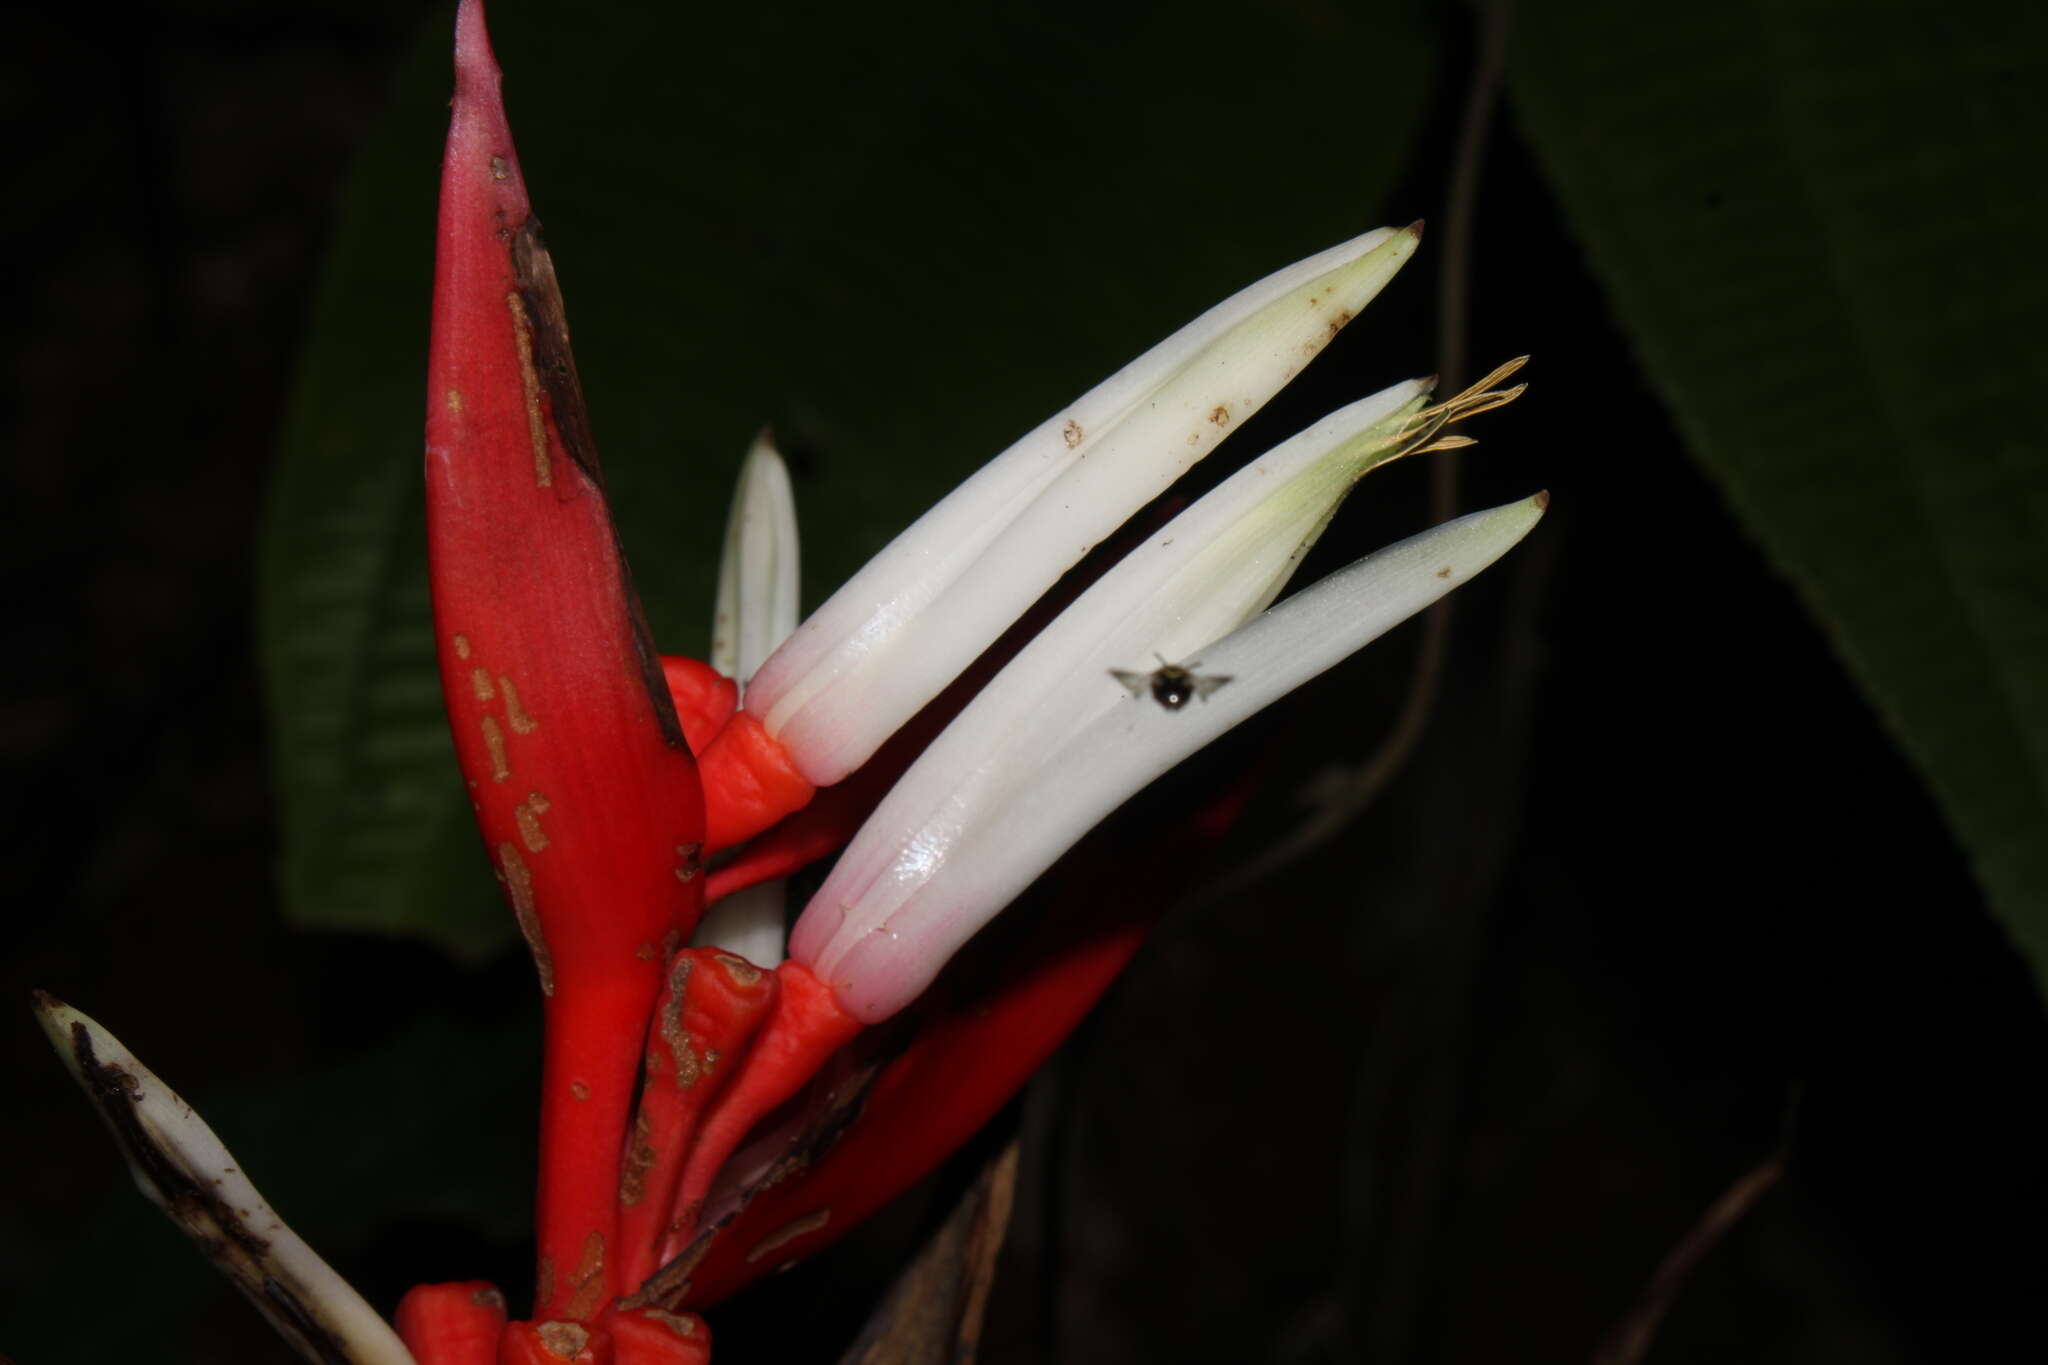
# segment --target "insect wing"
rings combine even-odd
[[[1113,668],[1109,670],[1110,674],[1135,697],[1142,698],[1152,683],[1152,674]]]

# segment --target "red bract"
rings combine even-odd
[[[444,169],[428,428],[428,517],[440,660],[451,725],[481,831],[538,965],[547,1007],[535,1321],[507,1324],[496,1292],[475,1282],[420,1287],[402,1305],[399,1329],[424,1365],[480,1365],[484,1361],[706,1360],[709,1335],[656,1305],[610,1308],[691,1237],[705,1195],[728,1155],[765,1116],[790,1099],[858,1028],[808,970],[791,963],[772,975],[715,949],[677,949],[701,913],[705,852],[744,840],[806,805],[815,790],[753,716],[735,712],[735,684],[699,662],[655,654],[613,528],[571,354],[562,302],[513,147],[479,3],[466,0],[458,17],[454,111]],[[874,1198],[843,1205],[835,1236],[942,1157],[1017,1085],[1050,1044],[1019,1050],[974,1093],[972,1121],[942,1121],[892,1159]],[[865,789],[802,855],[816,858],[844,839],[876,793]],[[958,1023],[935,1033],[925,1056],[952,1056]],[[1081,1009],[1108,978],[1097,971],[1075,977]],[[894,1069],[878,1096],[895,1097],[915,1067]]]
[[[660,1250],[670,1234],[678,1188],[704,1114],[747,1058],[756,1033],[778,1000],[779,977],[720,949],[692,948],[676,954],[648,1036],[642,1093],[619,1194],[624,1284],[636,1287],[658,1268]]]
[[[610,518],[552,265],[531,211],[499,95],[499,76],[477,3],[465,3],[458,19],[454,111],[444,166],[431,357],[426,469],[430,557],[439,661],[455,744],[482,834],[535,958],[547,1003],[537,1224],[540,1313],[587,1319],[618,1293],[615,1256],[619,1167],[645,1026],[661,984],[664,955],[692,929],[702,907],[703,806],[697,772],[644,626]]]

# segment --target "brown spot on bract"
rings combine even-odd
[[[1230,419],[1230,412],[1226,405],[1219,405],[1214,408],[1209,417],[1210,422],[1220,427],[1227,424]]]
[[[1061,430],[1066,446],[1070,449],[1077,448],[1084,438],[1084,430],[1076,420],[1069,419]]]
[[[541,404],[541,384],[535,364],[531,323],[519,293],[506,294],[506,302],[513,319],[515,340],[522,379],[524,405],[526,410],[536,485],[544,489],[552,485],[552,471],[548,431]]]
[[[506,1307],[506,1302],[502,1293],[494,1288],[486,1287],[472,1292],[472,1303],[479,1307],[504,1311]]]
[[[537,727],[537,723],[524,708],[517,691],[509,677],[500,674],[497,685],[504,698],[507,719],[514,732],[522,735],[532,733]]]
[[[760,968],[743,958],[727,952],[717,952],[714,957],[733,984],[743,987],[750,987],[758,983],[763,974]]]
[[[514,807],[514,817],[524,843],[528,851],[537,853],[548,847],[550,842],[541,826],[540,816],[550,809],[550,804],[542,793],[532,791],[526,801]]]
[[[456,634],[453,638],[453,646],[459,659],[466,660],[470,657],[471,649],[470,644],[466,636],[461,634]]]
[[[1448,578],[1452,572],[1451,566],[1445,566],[1437,571],[1436,576],[1440,578]]]
[[[646,1177],[658,1159],[658,1154],[652,1142],[651,1121],[643,1108],[636,1118],[631,1139],[621,1167],[620,1186],[620,1203],[627,1207],[636,1206],[644,1194]]]
[[[472,672],[472,682],[473,690],[478,700],[486,702],[494,699],[495,693],[488,671],[478,666]]]
[[[676,849],[679,863],[675,870],[676,880],[687,883],[694,880],[702,868],[701,856],[703,847],[701,843],[677,844]]]
[[[451,388],[446,391],[445,399],[447,408],[450,412],[459,413],[463,411],[463,400],[459,390]]]
[[[537,1269],[536,1302],[544,1302],[552,1298],[554,1285],[554,1270],[551,1258],[544,1255],[539,1258]]]
[[[661,999],[657,1019],[657,1035],[668,1048],[676,1084],[681,1090],[693,1087],[701,1077],[701,1066],[681,1021],[687,984],[695,959],[678,954],[671,965],[664,995]]]
[[[569,1278],[570,1296],[563,1310],[572,1317],[582,1319],[593,1315],[606,1297],[604,1270],[606,1251],[604,1235],[593,1231],[586,1238],[577,1269]]]
[[[679,1315],[657,1308],[650,1307],[641,1310],[641,1315],[650,1320],[660,1323],[680,1337],[693,1339],[697,1336],[699,1320],[692,1315]]]
[[[797,1218],[760,1240],[747,1254],[746,1259],[749,1264],[754,1263],[797,1238],[826,1226],[830,1217],[830,1208],[825,1208]]]
[[[552,960],[544,938],[538,917],[531,875],[516,847],[511,842],[500,842],[497,850],[500,874],[512,904],[517,922],[534,958],[544,996],[552,996],[554,989]]]
[[[551,1321],[537,1325],[534,1333],[549,1352],[566,1361],[572,1361],[586,1349],[590,1340],[590,1330],[577,1322]]]
[[[590,1090],[587,1084],[580,1081],[572,1081],[570,1086],[573,1098],[580,1102],[589,1100]]]
[[[485,714],[480,721],[494,782],[504,782],[511,774],[503,732],[494,717]]]
[[[655,960],[657,950],[652,942],[643,942],[635,948],[634,955],[637,960],[644,961],[651,961]]]
[[[508,172],[506,163],[503,158],[494,156],[490,160],[491,173],[494,180],[502,181],[508,178]]]

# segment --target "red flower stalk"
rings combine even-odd
[[[697,771],[644,625],[612,525],[552,265],[533,217],[499,95],[500,78],[477,3],[464,3],[458,20],[454,109],[443,173],[431,357],[426,469],[437,650],[455,745],[481,832],[539,969],[546,1016],[538,1201],[539,1313],[589,1319],[617,1295],[617,1188],[643,1033],[661,984],[665,954],[689,934],[701,911],[704,816]]]
[[[619,1251],[625,1286],[637,1287],[658,1268],[660,1248],[671,1238],[684,1162],[693,1149],[702,1117],[746,1059],[755,1035],[777,1002],[780,978],[733,954],[712,948],[689,948],[675,955],[648,1035],[642,1091],[619,1193],[621,1210]]]

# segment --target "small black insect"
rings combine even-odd
[[[1192,699],[1205,699],[1214,691],[1232,680],[1232,675],[1197,675],[1190,670],[1200,663],[1192,660],[1185,664],[1170,664],[1160,657],[1161,667],[1149,674],[1112,668],[1111,675],[1136,697],[1141,697],[1148,691],[1161,707],[1172,712],[1181,709]]]

